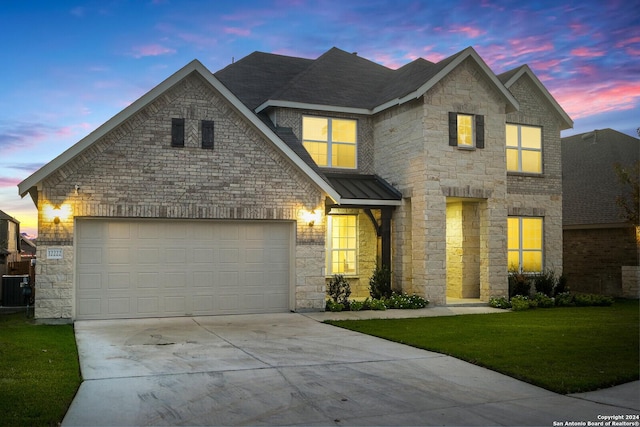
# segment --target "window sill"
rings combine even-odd
[[[475,151],[478,149],[474,146],[455,146],[456,149],[460,151]]]
[[[524,177],[541,178],[545,178],[545,174],[543,173],[533,173],[521,172],[507,171],[507,175],[509,176]]]

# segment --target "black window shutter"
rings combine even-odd
[[[214,121],[202,120],[202,126],[201,130],[202,134],[202,148],[209,149],[214,149]]]
[[[476,148],[482,149],[485,145],[484,116],[482,115],[476,115],[475,118],[476,144]]]
[[[449,112],[449,145],[452,146],[457,146],[457,137],[458,139],[457,132],[457,113],[451,112]]]
[[[184,146],[184,132],[185,126],[183,118],[172,118],[172,133],[171,146],[182,147]]]

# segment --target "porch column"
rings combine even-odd
[[[381,257],[382,265],[387,267],[387,268],[391,269],[391,221],[393,208],[386,207],[381,209],[381,224],[380,228],[381,244]]]

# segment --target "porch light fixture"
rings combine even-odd
[[[301,210],[301,216],[304,223],[308,224],[309,227],[313,227],[316,223],[320,221],[320,210],[310,211],[305,210]]]
[[[45,219],[53,223],[58,226],[62,221],[66,221],[71,215],[71,206],[64,204],[60,205],[49,205],[45,207],[44,212]]]

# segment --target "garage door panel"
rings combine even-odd
[[[250,313],[284,311],[288,309],[289,300],[291,223],[231,221],[106,220],[78,219],[76,230],[76,314],[78,318],[114,318]]]

